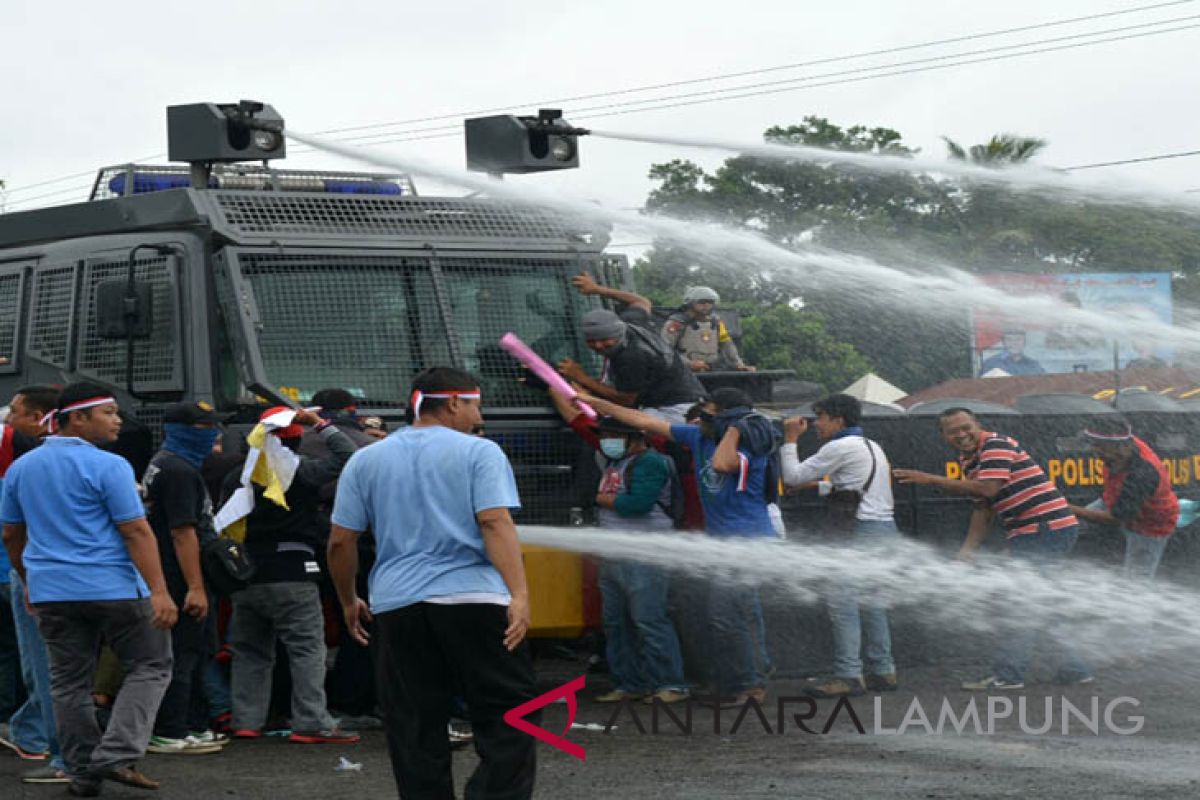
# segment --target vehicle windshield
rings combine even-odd
[[[428,259],[390,256],[285,255],[243,252],[238,255],[240,274],[251,293],[257,323],[253,334],[265,372],[272,382],[305,401],[321,388],[342,387],[373,405],[402,405],[407,402],[412,376],[429,366],[452,364],[452,342],[456,343],[464,367],[481,379],[486,407],[544,406],[544,396],[519,384],[520,366],[496,344],[504,332],[513,331],[551,364],[566,356],[594,366],[578,335],[578,318],[586,305],[568,283],[579,267],[563,259],[440,258],[440,293],[435,290],[435,271]]]

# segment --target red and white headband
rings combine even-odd
[[[1132,440],[1133,434],[1131,427],[1127,426],[1126,431],[1122,433],[1103,433],[1087,429],[1084,430],[1083,435],[1087,438],[1098,441],[1107,442],[1123,442]]]
[[[448,399],[454,397],[458,397],[464,399],[477,400],[481,399],[481,392],[477,390],[469,391],[452,391],[433,393],[424,393],[419,390],[414,390],[412,394],[410,404],[413,411],[414,421],[420,419],[420,409],[422,404],[425,399]]]
[[[53,409],[41,418],[40,425],[47,426],[51,433],[57,433],[57,417],[72,412],[109,404],[117,404],[116,398],[109,396],[101,396],[77,401],[58,409]]]

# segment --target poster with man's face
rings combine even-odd
[[[1168,366],[1175,360],[1172,348],[1149,337],[1118,336],[1100,324],[1081,323],[1066,316],[1049,318],[1043,313],[1022,315],[1020,297],[1054,298],[1064,308],[1079,308],[1102,315],[1140,318],[1169,325],[1172,321],[1170,273],[1128,273],[1048,274],[994,273],[981,276],[981,280],[1013,297],[1012,312],[998,313],[989,309],[974,311],[974,363],[977,376],[1016,375],[1112,370],[1114,365],[1114,340],[1117,346],[1117,361],[1120,368],[1147,368]]]

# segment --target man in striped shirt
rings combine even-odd
[[[1012,557],[1026,560],[1043,575],[1049,576],[1073,548],[1078,534],[1078,523],[1065,498],[1041,468],[1015,439],[983,430],[974,414],[966,408],[949,408],[939,418],[942,435],[949,444],[959,450],[962,478],[957,480],[914,470],[898,469],[893,472],[899,482],[934,486],[946,492],[974,497],[976,501],[966,536],[957,557],[970,561],[997,517],[1004,527]],[[1025,623],[1004,640],[994,658],[993,675],[976,682],[963,683],[964,690],[1024,689],[1024,674],[1030,662],[1039,627]],[[1093,679],[1089,669],[1060,641],[1059,683],[1067,684],[1090,683]]]

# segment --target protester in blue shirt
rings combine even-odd
[[[117,440],[121,425],[116,401],[103,387],[83,382],[67,385],[51,420],[59,433],[16,462],[6,476],[4,497],[0,509],[4,541],[14,568],[24,581],[49,651],[54,712],[72,795],[98,796],[103,778],[148,790],[160,786],[132,766],[145,754],[153,720],[171,676],[172,661],[169,632],[179,613],[166,588],[154,534],[147,523],[129,462],[97,447]],[[125,681],[106,730],[101,734],[92,706],[91,683],[102,638],[112,647],[126,669]]]
[[[68,781],[57,736],[50,688],[49,657],[36,620],[25,605],[25,587],[18,574],[12,569],[5,549],[0,548],[0,593],[6,592],[10,605],[20,663],[20,672],[28,694],[25,703],[13,713],[9,721],[10,745],[23,759],[35,754],[48,753],[50,763],[29,770],[22,775],[22,783],[64,783]],[[19,388],[9,404],[10,410],[0,438],[0,475],[5,474],[13,461],[39,444],[46,431],[45,417],[58,405],[59,389],[43,385],[31,385]]]
[[[327,562],[352,636],[363,645],[372,634],[376,640],[379,700],[388,734],[393,770],[401,797],[454,797],[450,751],[447,734],[451,696],[461,692],[467,706],[481,763],[468,783],[468,797],[530,798],[535,784],[535,739],[503,722],[503,714],[537,696],[532,660],[524,641],[530,622],[529,597],[517,535],[509,510],[520,506],[511,466],[497,444],[469,433],[482,423],[479,381],[461,370],[437,366],[421,373],[413,380],[412,425],[353,455],[341,476],[335,501]],[[369,576],[370,607],[356,595],[357,537],[370,528],[377,542],[376,562]],[[365,627],[375,617],[372,633]]]
[[[751,399],[741,390],[723,387],[702,404],[699,425],[671,424],[657,417],[583,394],[582,398],[596,410],[649,433],[664,435],[691,449],[708,533],[720,537],[775,537],[774,529],[766,506],[774,500],[774,488],[778,480],[772,463],[781,438],[768,419],[754,412]],[[766,696],[764,670],[769,659],[756,653],[753,631],[759,634],[757,591],[715,583],[708,588],[707,613],[711,640],[705,649],[715,657],[713,701],[719,704],[740,704],[752,700],[761,702]]]

